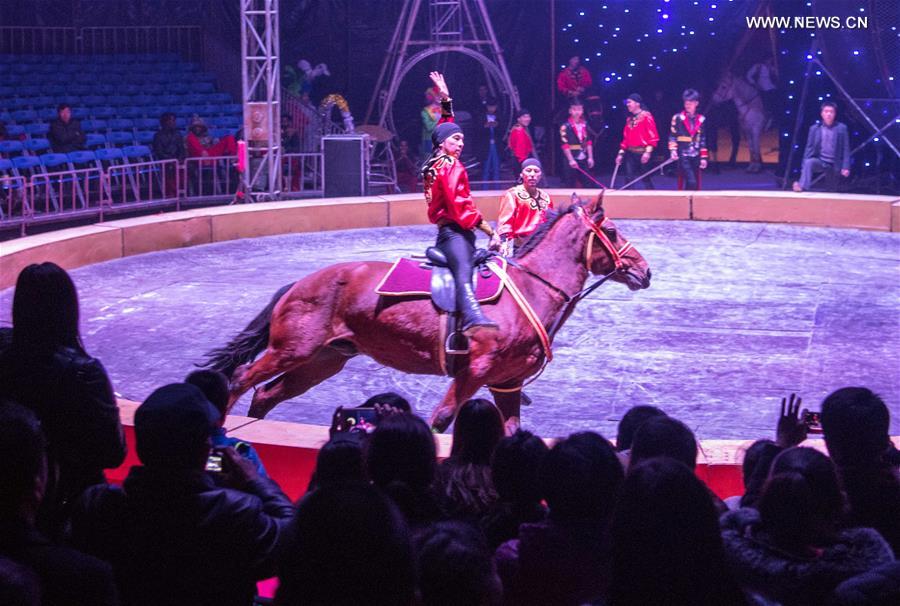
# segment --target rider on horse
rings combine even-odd
[[[468,334],[480,327],[497,329],[498,325],[483,314],[474,292],[472,284],[473,266],[472,258],[475,251],[475,238],[474,229],[479,229],[490,237],[492,246],[499,246],[499,237],[483,217],[471,198],[467,172],[459,158],[464,145],[464,136],[460,127],[453,122],[452,103],[447,86],[441,74],[433,71],[430,76],[440,93],[442,113],[441,119],[431,134],[433,148],[431,156],[422,168],[425,196],[428,207],[428,219],[439,227],[436,245],[446,257],[455,282],[457,308],[463,319],[463,332]]]
[[[533,233],[539,225],[547,220],[547,211],[554,209],[550,195],[537,187],[542,177],[542,167],[540,161],[534,158],[530,158],[523,161],[519,184],[507,190],[501,199],[497,229],[501,242],[500,251],[503,256],[511,257],[514,251],[514,246],[520,245],[525,238]]]

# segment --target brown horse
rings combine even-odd
[[[229,409],[249,388],[270,381],[254,393],[249,415],[261,418],[280,402],[300,394],[339,372],[351,357],[362,353],[385,365],[410,373],[441,375],[439,314],[430,300],[422,298],[384,298],[374,292],[392,264],[386,262],[365,261],[334,264],[281,289],[266,308],[228,345],[211,353],[207,365],[231,376]],[[649,287],[651,272],[645,260],[604,216],[601,194],[593,203],[572,202],[564,204],[518,251],[508,273],[545,327],[561,323],[574,309],[567,301],[581,290],[589,274],[606,275],[634,290]],[[489,316],[499,324],[499,330],[478,330],[470,339],[469,363],[454,375],[452,385],[431,416],[431,425],[442,432],[450,425],[459,406],[484,386],[497,388],[493,395],[511,430],[518,426],[522,383],[541,369],[544,354],[539,337],[507,289],[489,308]],[[264,348],[263,356],[249,363]]]

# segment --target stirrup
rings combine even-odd
[[[470,353],[468,342],[465,333],[454,329],[452,332],[449,332],[445,340],[444,347],[445,354],[450,355],[466,355]],[[458,335],[466,344],[466,349],[452,349],[451,345],[453,338]]]

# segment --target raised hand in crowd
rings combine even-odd
[[[808,428],[800,413],[800,406],[802,402],[802,398],[793,393],[788,398],[782,398],[781,403],[781,412],[777,423],[776,432],[776,443],[783,448],[788,448],[793,447],[801,443],[807,438]]]

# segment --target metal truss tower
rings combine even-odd
[[[392,107],[401,83],[408,72],[418,63],[434,55],[445,53],[459,53],[474,59],[484,68],[489,88],[499,93],[509,119],[506,130],[511,126],[514,113],[520,106],[518,92],[511,79],[500,47],[498,43],[483,0],[405,0],[367,111],[365,123],[370,124],[377,117],[379,125],[396,134]]]
[[[248,142],[249,161],[243,176],[244,189],[252,199],[278,199],[282,190],[280,108],[281,102],[279,45],[279,0],[241,0],[242,95],[245,137]]]

